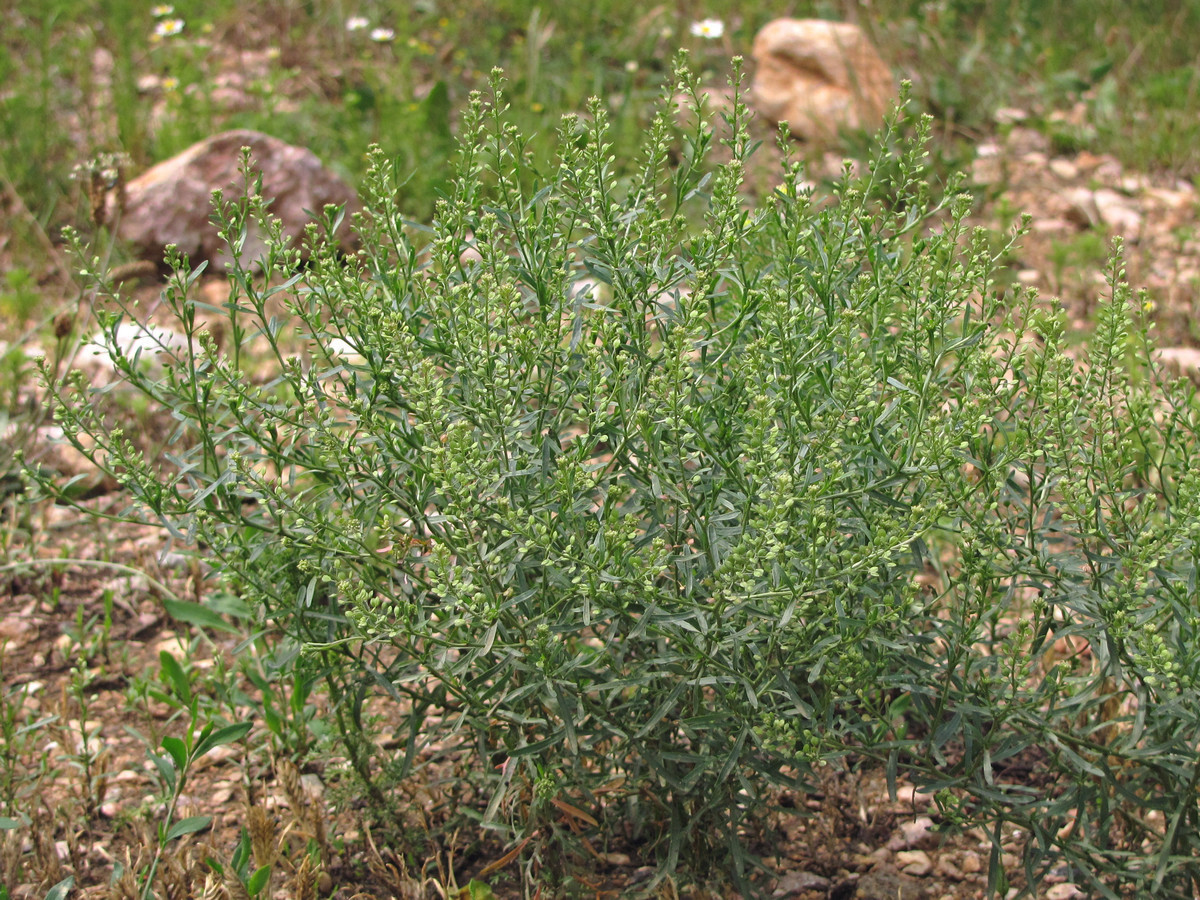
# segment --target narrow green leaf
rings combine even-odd
[[[167,787],[169,792],[174,793],[177,782],[177,771],[168,758],[151,753],[150,757],[160,774]]]
[[[66,900],[74,884],[74,876],[70,876],[55,884],[46,894],[45,900]]]
[[[186,746],[182,740],[176,737],[171,736],[163,737],[162,746],[170,755],[174,763],[176,772],[181,773],[185,771],[187,767],[188,757]]]
[[[163,603],[168,614],[176,621],[198,627],[221,631],[232,634],[240,634],[239,629],[225,621],[219,614],[198,603],[165,599]]]
[[[162,669],[173,686],[177,697],[185,705],[190,705],[192,697],[191,682],[178,660],[165,650],[160,652],[160,660]]]
[[[169,841],[179,837],[197,832],[207,828],[213,819],[209,816],[193,816],[181,820],[173,824],[166,834],[166,840]]]
[[[252,727],[252,723],[244,722],[227,726],[209,734],[201,739],[196,745],[193,756],[198,758],[218,746],[238,741],[248,733]]]
[[[246,882],[246,888],[251,897],[254,897],[261,893],[269,881],[271,873],[271,865],[259,867]]]

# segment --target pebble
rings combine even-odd
[[[829,879],[803,870],[787,872],[781,877],[773,894],[777,898],[787,897],[804,891],[817,890],[827,890],[830,884]]]
[[[1049,163],[1049,169],[1052,174],[1063,180],[1073,180],[1078,177],[1079,173],[1078,167],[1069,160],[1062,158],[1054,158]]]
[[[1071,898],[1084,896],[1083,892],[1078,889],[1074,884],[1068,883],[1062,883],[1054,886],[1048,889],[1045,894],[1046,900],[1071,900]]]
[[[30,638],[36,635],[36,629],[30,621],[18,614],[8,616],[0,620],[0,641],[12,648],[23,646]]]
[[[921,816],[912,821],[900,825],[900,834],[893,837],[888,844],[888,848],[892,850],[902,850],[936,843],[936,836],[933,832],[933,820],[927,816]]]
[[[895,859],[896,865],[906,874],[916,876],[924,876],[933,870],[933,863],[927,852],[920,850],[910,850],[897,853]]]
[[[979,854],[974,851],[968,851],[963,854],[959,864],[961,871],[967,874],[975,874],[982,871],[982,860]]]
[[[947,857],[941,857],[937,862],[935,869],[936,874],[942,877],[955,881],[962,881],[965,877],[964,873],[955,865],[951,858]]]

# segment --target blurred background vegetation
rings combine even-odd
[[[821,17],[857,22],[868,31],[898,76],[913,80],[915,103],[938,118],[939,150],[949,166],[992,128],[997,108],[1017,107],[1062,150],[1103,150],[1140,169],[1170,168],[1189,177],[1200,172],[1200,100],[1194,36],[1200,32],[1200,3],[1145,0],[889,0],[781,3],[764,0],[684,0],[656,5],[619,0],[541,5],[523,0],[281,0],[253,5],[227,0],[183,0],[157,8],[132,0],[17,0],[0,20],[0,175],[8,221],[0,261],[11,274],[0,287],[8,314],[32,301],[24,285],[62,225],[84,219],[81,191],[71,178],[74,167],[103,152],[124,152],[134,173],[223,128],[252,127],[308,147],[351,180],[362,173],[368,143],[378,142],[408,176],[404,199],[414,217],[428,216],[442,180],[457,108],[495,65],[506,69],[517,122],[543,136],[532,152],[544,152],[561,112],[580,109],[592,94],[610,100],[620,142],[634,143],[665,80],[674,51],[687,46],[707,83],[723,85],[732,55],[749,54],[757,30],[776,16]],[[691,35],[690,24],[705,17],[722,20],[725,33],[713,41]],[[357,16],[365,27],[346,27]]]

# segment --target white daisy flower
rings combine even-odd
[[[708,18],[693,23],[690,27],[691,35],[708,39],[717,39],[723,36],[725,28],[724,24],[720,19],[712,18]]]
[[[183,29],[185,25],[184,20],[177,18],[170,18],[159,21],[155,26],[154,35],[160,38],[163,38],[179,34]]]
[[[346,30],[351,32],[363,30],[369,27],[370,23],[366,17],[360,16],[350,16],[346,22]]]

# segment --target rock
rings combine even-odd
[[[1101,220],[1094,192],[1086,188],[1072,188],[1063,192],[1062,197],[1068,205],[1065,215],[1070,222],[1081,228],[1091,228],[1098,224]]]
[[[1013,125],[1024,121],[1029,117],[1029,113],[1024,109],[1004,107],[996,110],[993,116],[995,123],[1002,125]]]
[[[1189,347],[1158,348],[1156,355],[1159,361],[1171,372],[1189,378],[1200,385],[1200,349]]]
[[[955,881],[962,881],[965,877],[964,873],[958,868],[950,858],[946,857],[942,857],[937,862],[935,868],[935,874],[943,878]]]
[[[924,876],[933,870],[933,863],[927,852],[920,850],[910,850],[897,853],[895,858],[897,866],[906,874],[916,876]]]
[[[1078,177],[1079,173],[1078,167],[1072,162],[1064,158],[1059,157],[1049,161],[1048,167],[1050,172],[1060,179],[1069,181]]]
[[[897,839],[893,839],[897,845],[893,846],[891,841],[888,845],[896,850],[923,847],[929,848],[937,843],[937,836],[933,831],[933,823],[931,818],[927,816],[921,816],[912,821],[905,822],[900,825],[900,834]]]
[[[212,191],[220,189],[228,201],[242,194],[241,147],[250,147],[253,170],[262,173],[262,195],[270,201],[269,212],[282,221],[284,236],[295,242],[311,219],[306,209],[319,215],[326,204],[345,204],[348,213],[359,207],[355,192],[322,164],[311,151],[255,131],[239,130],[220,133],[149,169],[126,185],[119,234],[145,258],[160,261],[167,244],[174,244],[195,263],[205,259],[220,266],[231,259],[228,248],[217,236],[217,228],[210,223]],[[245,244],[243,258],[250,263],[263,253],[264,239],[253,226]],[[338,235],[344,246],[351,242],[348,215]],[[108,198],[115,214],[116,196]]]
[[[863,875],[858,881],[854,897],[858,900],[916,900],[922,893],[911,880],[902,876],[892,868],[881,868]]]
[[[1084,893],[1077,888],[1074,884],[1065,883],[1051,887],[1045,894],[1046,900],[1071,900],[1071,898],[1084,896]]]
[[[967,851],[963,853],[962,858],[959,864],[959,868],[966,874],[975,874],[982,871],[982,860],[979,853],[973,851]]]
[[[878,129],[896,92],[893,75],[857,25],[820,20],[782,18],[768,23],[757,35],[752,50],[757,69],[750,97],[752,107],[772,122],[786,121],[793,136],[819,143],[833,143],[840,130]]]
[[[1040,131],[1027,127],[1013,127],[1006,137],[1006,145],[1009,152],[1015,156],[1026,156],[1032,153],[1048,154],[1050,147],[1049,139]]]
[[[37,635],[37,630],[33,623],[23,616],[14,614],[0,619],[0,642],[11,648],[16,648],[21,646]]]
[[[1112,230],[1132,240],[1140,238],[1143,217],[1130,199],[1117,191],[1105,188],[1094,191],[1093,201],[1101,221]]]
[[[829,879],[803,870],[787,872],[780,879],[773,894],[777,898],[787,897],[807,891],[819,890],[824,892],[830,885]]]

